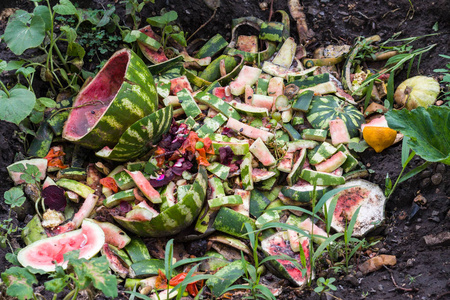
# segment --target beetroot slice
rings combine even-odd
[[[51,185],[42,190],[42,196],[44,200],[44,204],[49,208],[58,211],[64,211],[65,208],[67,203],[66,198],[64,194],[64,189],[61,188],[55,185]]]

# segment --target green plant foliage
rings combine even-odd
[[[7,285],[7,294],[13,297],[16,297],[20,300],[33,298],[34,294],[32,285],[38,283],[36,277],[25,268],[15,267],[11,267],[1,274],[2,281]]]
[[[14,54],[21,55],[25,50],[39,46],[44,41],[45,35],[45,29],[46,25],[44,20],[39,15],[32,15],[24,11],[16,12],[15,17],[9,21],[4,33],[3,37],[8,46]]]
[[[20,88],[16,88],[18,89],[11,90],[8,94],[4,91],[0,91],[0,120],[4,120],[18,125],[22,121],[31,113],[34,107],[36,101],[36,97],[34,93],[26,89]]]
[[[408,144],[413,151],[425,160],[432,162],[441,162],[450,165],[450,108],[445,106],[431,106],[427,108],[419,107],[411,111],[405,109],[396,111],[389,111],[386,115],[386,119],[390,128],[397,130],[409,138]]]
[[[9,205],[13,208],[14,207],[18,207],[22,206],[26,199],[24,195],[24,193],[21,187],[13,187],[4,193],[4,195],[5,203]]]

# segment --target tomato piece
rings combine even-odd
[[[106,187],[110,189],[115,193],[116,193],[120,190],[119,189],[114,179],[115,178],[110,177],[106,177],[101,179],[100,180],[100,184],[101,184]]]

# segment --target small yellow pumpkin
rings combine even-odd
[[[430,77],[424,76],[416,76],[408,79],[403,82],[398,86],[394,95],[394,98],[397,104],[404,106],[409,110],[416,108],[419,106],[426,107],[434,104],[438,95],[440,91],[440,86],[438,82],[434,79]]]

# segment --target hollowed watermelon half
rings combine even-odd
[[[349,223],[357,209],[361,207],[353,229],[352,236],[357,237],[363,236],[384,221],[384,210],[386,199],[382,190],[378,185],[362,179],[355,179],[347,182],[343,185],[338,186],[335,188],[347,188],[337,193],[337,200],[335,209],[333,213],[333,217],[331,225],[337,232],[344,232],[345,226]],[[329,199],[326,203],[328,210],[334,197]]]
[[[303,276],[301,269],[297,268],[293,261],[286,259],[277,259],[268,261],[268,266],[271,270],[287,279],[297,286],[303,286],[307,281],[309,276],[313,276],[310,263],[309,243],[309,239],[305,238],[300,242],[302,248],[305,255],[306,266],[303,266],[301,262],[300,252],[294,252],[292,249],[287,231],[281,231],[266,238],[260,243],[264,253],[268,256],[280,256],[284,255],[292,259],[296,260],[301,267],[306,270],[306,276]]]
[[[63,129],[63,137],[70,141],[78,143],[88,148],[97,149],[107,146],[111,147],[116,144],[124,131],[136,121],[153,112],[157,109],[157,97],[156,88],[152,77],[143,61],[129,49],[123,49],[116,52],[108,61],[91,82],[82,89],[74,101],[73,107]]]
[[[17,256],[18,260],[24,267],[28,266],[48,272],[55,271],[55,266],[54,261],[64,268],[67,266],[67,261],[64,262],[63,255],[69,251],[80,250],[79,258],[89,259],[96,255],[101,249],[105,241],[105,235],[101,227],[93,221],[89,219],[85,219],[82,224],[82,228],[78,230],[72,231],[48,238],[37,241],[29,245],[20,251]]]
[[[361,125],[365,123],[365,119],[363,115],[357,108],[334,96],[328,95],[330,96],[315,96],[312,101],[307,114],[307,120],[315,129],[328,129],[330,120],[342,119],[347,127],[350,137],[359,137]]]
[[[182,200],[174,205],[169,207],[161,212],[155,217],[150,220],[141,221],[133,219],[133,220],[118,216],[114,216],[115,221],[120,224],[122,228],[134,233],[139,236],[163,237],[176,234],[191,225],[198,216],[203,205],[206,194],[208,176],[204,167],[200,167],[195,180],[191,187],[186,193]]]

